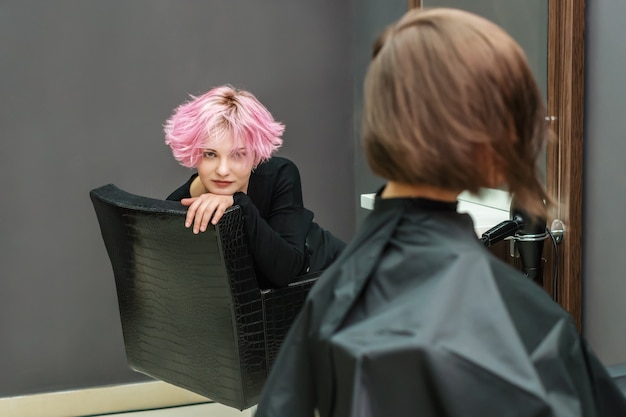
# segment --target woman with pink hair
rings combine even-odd
[[[196,233],[205,232],[209,224],[215,225],[229,206],[239,205],[242,209],[247,228],[249,244],[261,286],[284,287],[300,275],[324,269],[337,257],[345,244],[313,221],[314,214],[303,206],[301,183],[299,172],[295,164],[287,159],[271,156],[282,144],[283,125],[275,120],[269,111],[249,92],[224,85],[213,89],[178,106],[164,126],[166,144],[170,146],[174,157],[184,166],[198,170],[166,199],[179,201],[189,208],[184,224]]]

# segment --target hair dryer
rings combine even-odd
[[[521,266],[522,272],[528,277],[540,285],[543,285],[542,264],[542,257],[544,241],[548,236],[546,229],[546,220],[542,218],[533,218],[516,204],[515,198],[512,199],[510,212],[512,218],[518,218],[522,219],[522,225],[516,232],[514,238],[516,242],[517,250],[520,256]]]
[[[513,195],[510,207],[510,220],[505,220],[487,231],[481,236],[481,240],[485,246],[489,247],[498,242],[507,238],[515,239],[522,266],[522,272],[531,279],[541,285],[543,284],[542,267],[542,256],[544,241],[548,236],[545,219],[534,219],[524,210],[520,207]]]

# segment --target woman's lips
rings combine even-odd
[[[221,187],[227,187],[231,185],[232,183],[232,181],[218,181],[214,180],[213,182],[216,186]]]

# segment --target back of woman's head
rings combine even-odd
[[[246,148],[248,156],[252,158],[254,165],[268,159],[282,144],[281,136],[284,131],[284,126],[275,120],[269,111],[249,92],[224,85],[213,89],[198,97],[191,96],[191,100],[178,106],[164,125],[165,141],[170,147],[176,160],[186,167],[196,167],[201,157],[203,149],[218,141],[228,137],[233,138],[233,149]]]
[[[476,192],[482,187],[496,187],[502,180],[530,214],[543,215],[547,198],[537,168],[537,160],[546,136],[545,112],[540,92],[521,48],[505,31],[490,21],[470,13],[452,9],[414,10],[405,14],[399,21],[387,28],[374,45],[374,55],[365,79],[363,131],[363,143],[370,166],[375,173],[386,179],[407,184],[436,186],[443,189]]]

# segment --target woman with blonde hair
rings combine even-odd
[[[477,15],[453,9],[411,10],[387,29],[376,42],[366,77],[362,137],[370,168],[387,182],[376,198],[374,209],[340,257],[319,279],[283,345],[265,387],[255,417],[311,417],[317,412],[321,417],[392,416],[412,415],[445,417],[480,416],[626,416],[626,401],[580,335],[570,315],[550,299],[545,291],[515,269],[496,258],[477,240],[470,216],[456,212],[457,196],[463,191],[477,192],[483,187],[506,186],[530,215],[543,217],[548,199],[537,173],[536,159],[547,136],[541,96],[522,49],[502,28]]]

